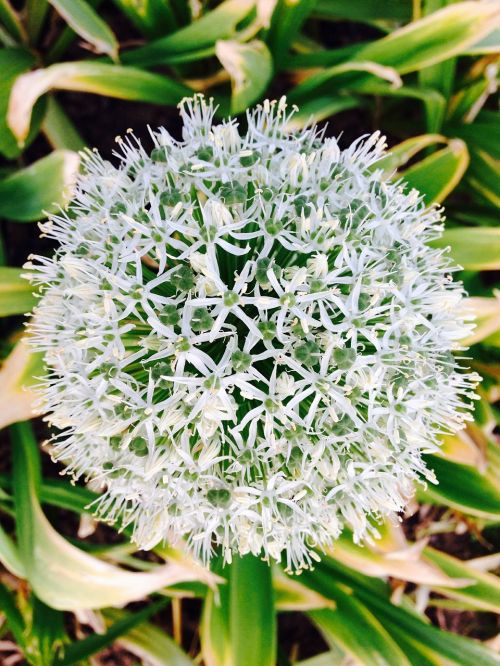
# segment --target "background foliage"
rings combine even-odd
[[[0,307],[3,363],[0,370],[1,426],[5,428],[0,483],[1,628],[0,659],[5,665],[19,661],[35,665],[92,664],[108,648],[108,664],[128,664],[234,666],[365,664],[434,666],[498,664],[495,616],[500,606],[500,585],[496,576],[500,505],[498,432],[500,387],[500,296],[496,289],[500,267],[500,229],[496,223],[500,197],[500,131],[497,90],[500,43],[500,5],[499,1],[393,0],[226,0],[222,2],[176,0],[0,0],[0,219]],[[329,120],[328,132],[346,141],[378,128],[387,133],[392,150],[383,167],[423,192],[428,203],[446,204],[446,230],[440,245],[451,247],[478,318],[467,360],[484,378],[473,424],[458,436],[444,438],[442,456],[428,456],[440,484],[416,490],[419,503],[410,508],[404,526],[384,525],[382,541],[363,547],[355,546],[347,533],[315,569],[295,578],[252,558],[241,558],[229,568],[207,572],[181,552],[157,547],[151,556],[135,552],[126,535],[93,523],[88,507],[95,496],[93,487],[72,486],[38,450],[47,433],[38,423],[31,426],[33,387],[44,368],[22,341],[22,316],[35,302],[20,267],[29,251],[51,252],[33,223],[70,198],[81,149],[88,142],[109,153],[114,136],[133,126],[141,137],[147,122],[177,130],[175,104],[195,90],[215,96],[221,114],[238,114],[265,97],[285,95],[300,108],[294,124]]]

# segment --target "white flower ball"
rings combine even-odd
[[[60,244],[53,258],[28,262],[33,282],[41,286],[41,299],[30,327],[32,344],[44,351],[48,372],[42,396],[51,423],[62,430],[54,439],[54,454],[73,474],[101,482],[105,490],[97,506],[100,517],[134,526],[134,539],[142,548],[182,540],[206,562],[219,550],[228,562],[232,553],[251,553],[281,561],[293,571],[309,565],[317,550],[330,546],[347,524],[358,541],[376,532],[376,520],[403,509],[416,478],[428,476],[420,454],[437,450],[442,433],[458,430],[468,416],[475,376],[459,369],[451,353],[471,328],[458,313],[464,290],[450,279],[450,261],[444,252],[427,246],[442,230],[440,210],[425,207],[418,193],[386,179],[377,165],[385,145],[378,134],[359,140],[343,151],[315,127],[291,134],[286,101],[266,102],[247,114],[247,131],[242,133],[235,119],[213,125],[214,105],[200,96],[182,101],[183,141],[174,140],[164,128],[152,134],[154,146],[150,153],[132,135],[121,141],[118,166],[88,151],[75,196],[67,211],[42,224],[43,232]]]

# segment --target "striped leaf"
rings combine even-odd
[[[85,61],[72,61],[29,72],[18,77],[12,88],[7,119],[9,125],[20,143],[27,137],[32,110],[36,100],[49,91],[54,89],[71,90],[98,94],[122,99],[148,102],[158,104],[177,104],[181,98],[192,93],[190,89],[164,76],[129,67],[124,67],[105,63]]]

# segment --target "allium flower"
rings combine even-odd
[[[460,370],[451,353],[472,327],[458,314],[463,288],[449,278],[453,269],[445,253],[427,245],[442,232],[441,211],[425,207],[419,194],[387,180],[377,165],[385,145],[378,133],[359,140],[343,151],[315,127],[289,134],[290,115],[284,100],[265,103],[247,114],[248,131],[242,133],[235,119],[213,125],[214,105],[198,96],[182,101],[183,141],[174,140],[164,128],[151,134],[154,146],[150,153],[132,135],[121,141],[118,167],[89,151],[75,197],[69,209],[42,225],[43,232],[60,244],[52,260],[40,257],[28,265],[34,283],[41,285],[42,297],[30,327],[32,343],[44,352],[49,370],[42,394],[50,422],[63,431],[54,438],[54,453],[74,475],[101,481],[106,490],[97,504],[100,517],[133,524],[136,543],[147,549],[163,539],[184,540],[206,562],[219,546],[228,562],[235,551],[281,559],[292,569],[304,567],[348,525],[357,541],[376,532],[375,519],[402,510],[417,477],[432,478],[420,455],[437,449],[441,434],[459,429],[468,416],[475,376]]]

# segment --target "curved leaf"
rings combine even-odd
[[[326,558],[316,566],[314,571],[303,573],[307,585],[338,602],[338,590],[339,584],[347,585],[352,591],[352,598],[357,600],[377,621],[405,653],[408,663],[414,664],[448,666],[463,666],[468,663],[477,666],[497,666],[498,662],[497,655],[491,650],[474,640],[446,632],[428,624],[426,620],[403,606],[397,606],[390,601],[390,588],[384,585],[377,592],[372,586],[375,579],[369,579],[330,559]],[[372,660],[366,663],[371,665],[385,662]],[[360,635],[365,636],[362,630],[356,633],[359,642]],[[420,657],[421,661],[415,661],[415,657]]]
[[[72,29],[81,37],[93,45],[98,52],[108,54],[113,60],[117,59],[118,51],[118,43],[113,33],[106,22],[102,20],[94,9],[84,0],[49,0],[49,2]]]
[[[395,170],[403,166],[411,159],[421,151],[431,146],[438,144],[442,144],[447,142],[447,138],[440,134],[425,134],[412,137],[396,145],[390,147],[387,154],[374,165],[375,169],[382,168],[389,176]]]
[[[469,156],[466,145],[461,139],[452,139],[446,147],[427,157],[405,171],[401,176],[410,186],[415,188],[422,193],[427,204],[443,201],[453,189],[457,186],[466,170],[469,163]]]
[[[219,60],[231,77],[232,89],[230,107],[230,112],[236,114],[245,110],[261,97],[266,89],[273,73],[273,66],[271,56],[265,44],[257,39],[244,44],[234,41],[226,41],[218,40],[215,51]]]
[[[217,40],[230,38],[234,36],[237,24],[247,16],[255,4],[254,0],[226,0],[214,9],[189,25],[165,37],[152,42],[143,47],[122,54],[122,61],[128,63],[142,67],[169,62],[169,56],[202,49],[213,46]]]
[[[432,241],[431,245],[434,247],[445,248],[449,246],[453,260],[467,270],[500,270],[500,228],[482,227],[458,227],[450,229],[446,229],[440,238]]]
[[[500,180],[499,176],[500,170],[500,159],[496,159],[484,151],[474,150],[471,155],[471,166],[468,175],[468,179],[472,187],[487,200],[498,210],[500,207]]]
[[[488,475],[483,475],[471,466],[451,462],[437,456],[430,455],[426,456],[428,465],[435,473],[439,481],[438,485],[427,486],[425,490],[417,489],[418,496],[424,501],[448,505],[464,513],[491,520],[500,520],[500,491],[498,483],[490,479]]]
[[[467,561],[463,561],[432,548],[428,547],[423,551],[426,557],[449,576],[454,578],[463,577],[472,580],[472,584],[459,589],[439,588],[439,586],[433,588],[438,592],[470,604],[479,610],[500,614],[500,578],[492,574],[481,572],[468,565]]]
[[[135,613],[121,614],[107,629],[104,633],[94,633],[65,647],[63,656],[53,661],[53,666],[68,666],[81,663],[89,657],[111,644],[123,635],[132,630],[145,621],[156,612],[160,610],[167,604],[169,600],[163,599]]]
[[[277,69],[282,67],[290,47],[298,32],[302,24],[314,8],[317,0],[300,0],[292,2],[288,0],[277,0],[271,19],[270,25],[266,40],[273,55],[273,60]]]
[[[35,221],[44,218],[46,212],[54,212],[61,206],[65,205],[71,198],[79,164],[79,157],[77,153],[67,150],[58,150],[0,181],[0,217],[21,222]]]
[[[357,54],[357,59],[373,61],[395,67],[399,73],[405,73],[424,68],[465,52],[469,47],[478,42],[492,31],[500,19],[500,10],[497,3],[467,1],[452,4],[404,27],[379,40],[370,43]]]
[[[356,52],[350,62],[368,62],[391,68],[401,74],[418,70],[443,61],[465,52],[473,44],[479,41],[493,30],[500,15],[500,10],[497,3],[467,1],[455,3],[401,28],[381,39],[370,42]],[[335,66],[313,74],[293,90],[291,97],[295,100],[308,95],[314,90],[340,74]]]
[[[17,78],[12,88],[8,112],[7,121],[15,136],[21,141],[26,138],[33,106],[38,98],[50,90],[55,89],[73,90],[104,95],[129,100],[142,101],[159,104],[176,104],[185,96],[193,93],[190,89],[164,76],[129,67],[123,67],[106,63],[82,61],[74,61],[55,65],[24,74]]]
[[[331,585],[330,591],[337,606],[336,610],[329,609],[310,611],[308,615],[320,629],[329,644],[338,645],[359,663],[365,666],[373,666],[377,664],[388,666],[410,666],[410,663],[381,623],[365,606],[352,596],[345,593],[339,587]]]
[[[132,628],[118,639],[119,644],[150,666],[193,666],[194,662],[183,652],[163,630],[149,623],[146,623]],[[109,609],[104,612],[105,619],[119,620],[128,616],[124,612],[114,609]]]
[[[2,365],[0,372],[0,401],[3,407],[0,416],[0,429],[13,423],[33,418],[37,413],[35,406],[36,401],[39,397],[31,387],[39,381],[44,372],[43,355],[30,350],[25,340],[21,340],[16,345]]]
[[[10,159],[19,155],[20,151],[14,136],[7,124],[6,119],[9,98],[12,86],[17,77],[22,73],[30,69],[34,63],[34,59],[33,55],[21,48],[4,48],[0,50],[0,152]]]
[[[0,266],[0,317],[23,314],[31,311],[37,300],[33,293],[33,288],[26,278],[21,277],[23,271],[19,268]]]
[[[0,561],[5,568],[16,577],[23,578],[27,576],[17,548],[13,541],[0,525]]]
[[[148,573],[127,571],[90,555],[69,543],[50,524],[43,513],[37,499],[37,491],[39,484],[39,464],[37,446],[27,423],[12,425],[14,464],[14,491],[17,521],[19,553],[29,582],[37,596],[49,606],[62,610],[93,609],[116,605],[120,606],[178,582],[198,580],[212,585],[216,578],[201,566],[180,562],[173,562],[160,566]]]
[[[434,588],[438,586],[444,590],[451,588],[461,588],[471,583],[466,576],[451,577],[445,573],[421,556],[421,551],[426,542],[412,544],[400,550],[387,553],[374,552],[369,546],[362,547],[354,544],[350,535],[337,541],[331,554],[333,558],[354,569],[368,576],[385,577],[393,577],[399,580],[403,580],[427,586]]]

